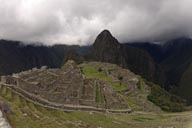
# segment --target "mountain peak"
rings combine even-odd
[[[93,43],[94,47],[96,47],[100,46],[105,47],[106,45],[109,46],[113,46],[111,45],[118,47],[120,46],[120,44],[116,38],[114,38],[109,30],[103,30],[97,37],[94,44]]]
[[[100,35],[107,36],[112,36],[111,32],[108,30],[107,29],[103,30],[100,34]]]
[[[125,64],[125,61],[123,56],[122,49],[121,45],[115,37],[113,37],[109,30],[103,30],[98,36],[95,41],[93,45],[94,55],[95,59],[98,61],[108,62],[111,63],[118,64],[122,66],[126,65]]]

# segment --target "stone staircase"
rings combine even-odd
[[[2,112],[0,110],[0,128],[11,128],[11,127],[7,121],[3,116]]]

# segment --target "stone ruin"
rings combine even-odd
[[[84,76],[81,72],[80,68],[72,61],[68,61],[61,69],[49,69],[45,66],[44,66],[40,69],[34,68],[31,70],[26,71],[16,74],[11,75],[13,76],[2,76],[1,79],[1,83],[8,85],[11,85],[22,90],[23,90],[23,92],[29,93],[35,96],[46,100],[55,103],[64,104],[77,105],[90,106],[102,108],[120,108],[127,109],[128,105],[123,103],[123,98],[117,93],[114,90],[109,84],[103,81],[101,81],[97,79],[89,79]],[[98,96],[97,91],[100,91],[99,96],[101,97],[102,101],[98,101]]]

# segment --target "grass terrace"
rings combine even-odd
[[[109,83],[115,90],[120,92],[121,91],[125,90],[126,88],[121,82],[117,82],[112,79],[112,78],[107,75],[107,71],[102,69],[98,66],[83,66],[82,68],[82,72],[86,77],[91,78],[95,78],[101,80],[103,80]]]

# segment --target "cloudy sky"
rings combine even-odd
[[[51,45],[56,43],[71,44],[77,44],[84,45],[93,43],[97,35],[104,29],[109,29],[114,36],[121,42],[136,41],[156,41],[183,36],[192,36],[192,15],[191,11],[192,7],[192,0],[0,0],[0,38],[3,39],[18,40],[26,42],[42,42]]]

